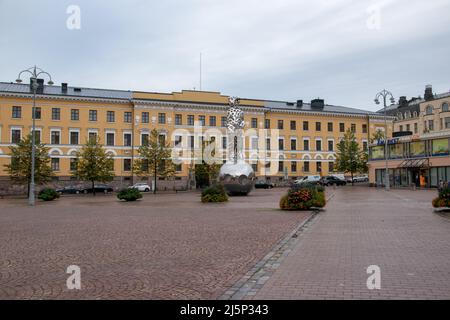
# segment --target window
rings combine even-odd
[[[89,132],[88,137],[89,137],[89,141],[92,142],[98,141],[97,140],[97,133],[95,132]]]
[[[354,134],[356,131],[356,124],[353,124],[352,122],[351,126],[351,130]]]
[[[322,151],[322,141],[320,140],[316,140],[316,151]]]
[[[363,143],[363,151],[367,152],[368,150],[368,142],[366,141],[361,142]]]
[[[34,110],[35,110],[34,117],[36,119],[41,119],[41,107],[35,107]]]
[[[303,145],[304,152],[305,151],[309,151],[309,140],[303,140],[304,147]]]
[[[428,120],[428,129],[431,131],[435,130],[434,129],[434,120]]]
[[[131,123],[132,121],[132,112],[124,112],[124,122],[127,123]]]
[[[12,109],[12,118],[21,118],[22,115],[21,110],[22,112],[22,107],[20,106],[13,106]]]
[[[132,134],[130,133],[124,133],[124,146],[131,146],[132,144]]]
[[[265,119],[265,129],[270,129],[270,119]]]
[[[282,130],[284,126],[284,124],[283,120],[278,120],[278,129]]]
[[[416,133],[417,135],[418,131],[418,123],[414,123],[414,133]]]
[[[317,170],[315,170],[319,173],[322,172],[322,162],[318,161],[316,164]]]
[[[175,147],[181,147],[182,145],[182,137],[181,135],[177,135],[176,137],[175,135],[174,146]]]
[[[141,134],[141,145],[144,146],[148,146],[149,142],[149,134],[143,133],[145,134]]]
[[[71,120],[74,121],[78,121],[79,119],[79,109],[71,109]]]
[[[164,134],[160,134],[158,137],[158,142],[159,144],[164,146],[165,144],[166,136]]]
[[[291,164],[291,172],[297,172],[297,163],[296,161],[292,161]]]
[[[340,123],[339,126],[339,131],[341,132],[345,132],[345,124],[344,123]]]
[[[209,125],[212,126],[216,126],[216,116],[210,116],[209,119]]]
[[[450,127],[450,117],[446,117],[444,120],[444,127],[445,129],[449,129]]]
[[[367,133],[367,124],[362,124],[362,133]]]
[[[442,112],[448,112],[449,110],[449,103],[445,102],[442,104]]]
[[[411,127],[410,129],[410,124],[407,124],[406,127],[406,131],[410,131]]]
[[[296,121],[295,120],[291,120],[290,123],[290,129],[292,130],[296,130]]]
[[[271,142],[270,138],[266,138],[266,150],[271,150]]]
[[[205,116],[203,115],[199,115],[198,118],[199,121],[201,126],[205,126],[206,124]]]
[[[70,144],[73,145],[78,145],[79,143],[79,132],[75,131],[70,131]]]
[[[126,171],[131,171],[131,159],[123,159],[123,170]]]
[[[399,131],[402,132],[403,130],[403,125],[400,125],[399,127]]]
[[[191,126],[195,125],[194,124],[194,115],[188,115],[187,118],[187,124]]]
[[[52,120],[60,120],[60,108],[52,108]]]
[[[222,149],[226,149],[227,147],[227,138],[228,137],[224,136],[222,138]]]
[[[70,171],[76,171],[77,169],[77,167],[78,163],[76,158],[70,158]]]
[[[328,132],[332,132],[333,130],[333,123],[332,122],[328,122],[327,127]]]
[[[316,126],[316,131],[321,131],[321,122],[316,122],[315,128]]]
[[[291,150],[296,150],[297,148],[297,140],[295,139],[291,139]]]
[[[51,144],[60,144],[60,131],[51,131]]]
[[[60,169],[60,165],[59,158],[51,158],[51,167],[52,171],[59,171]]]
[[[258,126],[257,122],[257,118],[252,118],[251,121],[251,128],[257,128]]]
[[[303,170],[305,172],[309,172],[310,170],[310,163],[309,161],[305,161],[304,163]]]
[[[175,117],[175,125],[182,125],[182,115],[180,114],[176,114]]]
[[[426,109],[426,115],[430,115],[433,114],[433,107],[431,106],[427,106]]]
[[[303,121],[303,129],[304,131],[308,131],[309,129],[309,122],[307,121]]]
[[[89,121],[97,121],[97,110],[89,110]]]
[[[177,172],[181,172],[182,170],[182,165],[180,164],[176,164],[175,167],[175,171]]]
[[[222,127],[226,127],[227,121],[227,120],[226,116],[222,116],[221,119],[221,125]]]
[[[328,140],[328,151],[334,151],[334,141],[332,140]]]
[[[330,173],[334,171],[334,162],[329,162],[328,165],[328,172]]]
[[[161,124],[165,124],[166,122],[166,114],[164,113],[158,113],[158,123]]]
[[[11,143],[16,144],[18,144],[20,142],[21,138],[21,130],[17,129],[12,129],[11,134]]]
[[[107,122],[115,122],[115,112],[113,111],[107,111]]]
[[[39,130],[35,130],[35,139],[36,143],[40,143],[41,139],[41,131]]]
[[[284,150],[284,139],[279,138],[281,139],[278,140],[279,144],[279,150]]]
[[[149,123],[149,112],[143,112],[141,113],[142,123]]]
[[[193,135],[191,136],[189,136],[189,147],[190,149],[194,149],[195,145],[195,140]]]
[[[255,164],[251,164],[253,171],[256,172],[258,171],[258,167],[256,163]]]
[[[283,161],[279,161],[278,166],[278,170],[279,172],[283,172],[284,170],[284,163]]]
[[[115,142],[114,139],[115,141],[115,134],[113,133],[107,133],[106,136],[106,145],[109,146],[114,146]]]

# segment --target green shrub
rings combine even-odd
[[[431,201],[434,208],[446,208],[450,207],[450,188],[446,187],[439,191],[439,196]]]
[[[128,189],[123,189],[117,194],[117,198],[121,200],[130,201],[135,201],[142,198],[142,194],[141,193],[138,189],[134,188],[126,188]]]
[[[214,185],[210,187],[209,187],[202,191],[201,200],[203,203],[212,202],[224,202],[228,201],[228,196],[223,186],[221,185]]]
[[[317,186],[310,184],[306,184],[299,186],[295,186],[289,190],[287,194],[282,197],[280,201],[280,208],[284,210],[308,210],[312,208],[321,208],[325,206],[326,202],[325,195],[323,187]]]
[[[45,201],[52,201],[55,199],[59,198],[59,194],[53,189],[49,188],[45,188],[40,191],[38,195],[38,199]]]

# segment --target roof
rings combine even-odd
[[[61,86],[54,86],[44,85],[44,94],[50,95],[67,96],[88,97],[92,98],[121,99],[132,99],[132,91],[119,90],[99,89],[92,88],[76,87],[68,86],[67,93],[62,93]],[[24,94],[28,94],[32,93],[30,90],[30,85],[26,84],[12,83],[0,82],[0,92],[20,93]],[[75,88],[82,89],[79,91],[75,91]]]
[[[297,111],[303,111],[318,112],[316,111],[325,112],[336,113],[351,114],[372,115],[379,116],[378,113],[365,110],[347,107],[331,105],[325,104],[323,108],[312,108],[310,103],[303,102],[302,107],[297,107],[296,102],[276,101],[266,101],[265,107],[272,109],[288,110]]]
[[[410,107],[414,107],[417,106],[417,107],[422,103],[427,101],[423,98],[419,97],[420,98],[414,98],[407,103],[401,110],[407,110],[409,106]],[[449,97],[450,97],[450,92],[445,92],[447,93],[435,94],[434,97],[435,100],[444,98]],[[386,107],[386,112],[393,111],[399,109],[399,104],[390,104],[392,105]],[[384,108],[378,110],[377,113],[382,113],[384,112]]]

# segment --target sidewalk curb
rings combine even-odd
[[[269,253],[252,267],[247,273],[222,295],[217,300],[240,300],[253,297],[264,285],[270,278],[278,268],[285,257],[287,257],[295,245],[299,242],[301,233],[312,224],[320,211],[311,211],[310,216],[299,224],[298,226],[285,237],[278,242]],[[326,198],[327,202],[334,197],[335,193],[333,192]]]

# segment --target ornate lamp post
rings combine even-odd
[[[387,124],[387,114],[386,110],[387,106],[387,98],[390,98],[390,101],[392,104],[396,102],[391,92],[388,91],[384,89],[381,92],[377,93],[377,94],[374,100],[376,104],[380,104],[380,98],[383,98],[384,109],[385,129],[385,183],[385,190],[388,191],[390,190],[389,172],[388,165],[388,144],[387,129],[388,131]]]
[[[32,120],[32,138],[31,171],[31,175],[29,191],[29,197],[28,202],[30,206],[35,206],[35,150],[36,146],[35,130],[35,123],[36,101],[36,95],[38,87],[37,78],[41,75],[47,75],[49,79],[48,85],[53,85],[54,83],[51,78],[51,75],[43,70],[35,66],[28,69],[21,71],[18,76],[16,82],[21,83],[22,81],[21,76],[23,73],[27,73],[31,74],[31,88],[33,92],[33,97]]]

